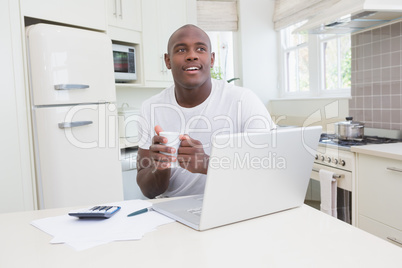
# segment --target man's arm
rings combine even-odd
[[[154,131],[158,134],[153,137],[151,145],[148,150],[139,148],[138,152],[137,163],[137,183],[145,196],[149,198],[154,198],[167,190],[171,174],[170,163],[174,157],[169,155],[161,154],[161,152],[165,152],[169,154],[174,153],[175,149],[162,144],[167,142],[167,138],[159,136],[159,134],[162,130],[161,126],[156,126]]]
[[[158,168],[155,164],[150,155],[150,150],[140,149],[138,150],[137,165],[137,171],[138,169],[137,178],[137,182],[142,192],[146,197],[150,198],[154,198],[159,195],[165,192],[169,185],[170,173],[170,168]]]
[[[167,142],[166,138],[158,135],[162,130],[158,125],[155,128],[157,135],[153,137],[151,145],[148,150],[139,148],[137,162],[137,183],[145,196],[149,198],[153,198],[165,192],[168,188],[171,174],[170,163],[174,157],[163,154],[159,152],[174,153],[175,149],[161,144]],[[199,173],[206,174],[208,169],[209,156],[205,154],[202,144],[197,140],[192,139],[187,135],[183,135],[180,137],[181,141],[181,145],[178,150],[178,155],[177,160],[182,168],[184,168],[193,173]]]

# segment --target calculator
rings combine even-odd
[[[95,206],[90,208],[86,209],[77,210],[69,212],[69,216],[74,216],[80,218],[99,218],[106,219],[111,217],[117,213],[121,208],[120,206]]]

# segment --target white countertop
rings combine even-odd
[[[398,160],[402,160],[402,143],[390,143],[388,144],[376,144],[357,146],[353,146],[351,147],[351,151],[353,152],[371,155],[381,157],[389,158]]]
[[[49,245],[50,236],[29,224],[32,220],[46,217],[57,216],[67,213],[70,209],[57,209],[6,214],[0,214],[0,267],[38,267],[42,268],[85,267],[192,267],[293,267],[341,268],[350,267],[401,267],[402,259],[402,249],[392,244],[307,206],[302,207],[201,232],[192,229],[176,222],[159,227],[156,231],[146,234],[143,240],[115,242],[82,251],[77,251],[65,245]]]

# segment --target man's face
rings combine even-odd
[[[167,68],[171,70],[176,84],[177,84],[187,89],[196,88],[200,86],[211,78],[210,70],[213,66],[214,60],[214,53],[211,52],[210,41],[207,35],[201,30],[195,27],[186,27],[177,31],[170,40],[168,47],[168,54],[165,54],[165,60]]]

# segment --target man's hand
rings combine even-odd
[[[173,157],[161,154],[160,151],[168,152],[170,153],[172,148],[159,143],[166,142],[166,138],[158,136],[162,129],[160,126],[156,126],[154,131],[158,134],[154,136],[152,140],[152,144],[149,148],[149,150],[139,148],[138,152],[137,165],[138,174],[137,172],[137,182],[143,194],[149,198],[154,198],[159,195],[166,191],[168,187],[171,173],[169,160]]]
[[[155,126],[155,131],[157,135],[154,136],[152,140],[152,144],[149,148],[149,156],[155,168],[155,170],[162,170],[170,168],[171,164],[169,163],[175,161],[175,157],[173,156],[163,154],[160,152],[165,152],[169,154],[175,153],[175,149],[162,144],[163,143],[167,143],[167,138],[159,136],[159,133],[163,131],[161,127],[159,126]]]
[[[198,173],[207,174],[208,166],[209,156],[205,154],[202,143],[200,141],[193,139],[187,135],[180,136],[181,144],[178,150],[178,155],[177,159],[181,167],[184,168],[193,173]]]

